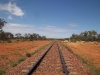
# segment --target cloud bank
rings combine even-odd
[[[10,32],[14,34],[19,33],[21,33],[23,35],[26,33],[36,33],[42,35],[43,35],[49,38],[54,38],[52,37],[58,38],[58,37],[62,38],[72,35],[69,33],[72,33],[78,30],[73,30],[65,28],[61,28],[53,26],[48,25],[50,26],[44,26],[38,27],[38,25],[32,25],[22,24],[8,23],[7,23],[3,29],[5,32]]]

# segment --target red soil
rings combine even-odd
[[[10,65],[10,63],[15,61],[16,62],[19,58],[26,57],[26,53],[31,53],[35,51],[37,49],[46,44],[50,42],[51,41],[29,41],[31,42],[28,41],[26,42],[12,43],[0,43],[0,69],[5,70],[7,70],[11,68]]]
[[[73,52],[81,56],[89,61],[89,63],[93,64],[94,65],[98,68],[100,69],[100,43],[94,42],[86,42],[88,43],[82,42],[78,42],[74,43],[70,42],[66,44],[71,48]]]

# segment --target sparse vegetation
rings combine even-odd
[[[33,41],[33,39],[30,39],[30,41]]]
[[[75,54],[78,58],[82,60],[84,64],[85,64],[89,67],[90,71],[90,74],[93,75],[100,75],[100,70],[98,70],[94,65],[93,67],[92,63],[89,63],[91,62],[87,60],[81,56],[77,54]]]
[[[30,53],[26,53],[27,58],[28,57],[31,57],[31,54]]]
[[[28,57],[33,54],[38,52],[40,51],[36,51],[34,50],[39,50],[41,46],[42,49],[42,46],[46,45],[44,44],[51,42],[49,41],[44,41],[46,40],[40,41],[41,40],[37,41],[26,41],[24,42],[19,39],[21,41],[17,42],[15,41],[17,40],[11,40],[12,42],[10,44],[5,41],[0,41],[5,43],[1,44],[3,43],[0,43],[0,69],[2,69],[6,71],[10,68],[13,67],[17,66],[19,63],[23,61],[24,60],[20,58],[27,58],[27,57],[28,56]],[[25,54],[27,53],[31,53],[29,55],[25,56],[27,55]]]
[[[2,75],[6,73],[4,70],[0,70],[0,75]]]
[[[11,62],[10,65],[11,67],[15,67],[16,66],[20,63],[25,60],[25,58],[21,58],[16,62]]]
[[[16,62],[12,62],[11,61],[10,66],[13,67],[17,66],[17,63]]]
[[[28,57],[32,57],[30,56],[38,52],[44,48],[48,45],[50,44],[47,44],[43,46],[36,50],[31,54],[30,53],[26,53],[26,56]],[[16,66],[20,63],[26,59],[26,58],[21,58],[16,62],[11,62],[10,65],[11,67],[15,67]]]
[[[16,62],[19,63],[20,63],[26,59],[27,58],[21,58]]]
[[[11,40],[7,40],[7,43],[11,43]]]
[[[32,53],[30,54],[33,55],[38,52],[50,44],[47,44],[43,46],[36,50]]]
[[[100,75],[100,70],[91,63],[92,62],[94,61],[90,61],[86,59],[81,55],[74,53],[72,50],[67,44],[61,43],[61,44],[67,48],[70,52],[77,56],[78,59],[79,57],[80,61],[81,59],[83,63],[86,64],[90,71],[90,75]]]
[[[74,54],[70,47],[69,47],[61,42],[62,45],[66,48],[72,53]]]

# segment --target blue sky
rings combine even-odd
[[[12,32],[13,34],[20,33],[23,35],[26,33],[37,33],[41,35],[45,35],[48,38],[65,38],[70,37],[73,33],[80,34],[78,33],[90,30],[96,30],[99,34],[100,32],[100,0],[0,0],[0,18],[2,18],[6,20],[7,22],[6,26],[2,29],[7,32]]]

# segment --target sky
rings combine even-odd
[[[19,33],[21,33],[23,35],[26,33],[36,33],[41,35],[42,37],[43,35],[46,36],[48,38],[66,38],[70,37],[73,33],[78,34],[85,31],[94,30],[100,33],[100,0],[0,0],[0,18],[3,18],[7,23],[3,28],[4,31],[6,32],[10,32],[14,34]]]

